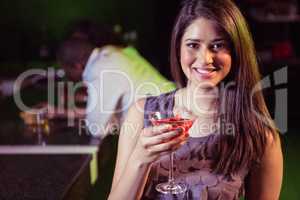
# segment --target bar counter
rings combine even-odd
[[[59,126],[63,123],[56,122],[50,126],[50,131],[46,134],[42,133],[41,135],[34,133],[27,132],[26,127],[21,121],[15,120],[13,121],[1,121],[0,132],[0,200],[68,200],[87,199],[90,193],[91,189],[97,178],[98,169],[97,162],[97,156],[100,140],[91,136],[84,132],[79,132],[75,127]]]

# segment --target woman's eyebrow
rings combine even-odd
[[[185,42],[189,41],[190,42],[201,42],[203,40],[198,39],[189,38],[185,39]]]
[[[189,38],[188,38],[183,41],[188,42],[198,42],[199,43],[203,41],[204,40]],[[226,39],[222,37],[218,38],[216,38],[211,41],[212,42],[218,42],[223,41],[221,42],[226,41]]]
[[[219,42],[222,41],[220,42],[226,41],[225,38],[221,37],[222,38],[217,38],[212,40],[212,42]]]

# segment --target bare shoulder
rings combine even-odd
[[[146,100],[146,98],[142,98],[136,101],[131,105],[129,109],[126,117],[125,122],[140,121],[144,114],[144,107]]]
[[[270,132],[266,132],[266,142],[265,153],[268,153],[268,151],[276,150],[277,148],[277,150],[281,149],[281,143],[279,135],[280,134],[276,132],[274,133],[273,133],[269,131]]]
[[[273,165],[281,166],[282,164],[282,154],[281,143],[279,135],[279,133],[275,132],[274,133],[269,131],[270,132],[266,132],[266,141],[265,146],[264,153],[261,160],[261,167],[269,167]]]
[[[125,151],[130,151],[130,149],[134,148],[135,144],[139,137],[140,133],[143,128],[144,122],[144,107],[146,99],[141,99],[134,102],[129,109],[127,114],[125,120],[122,125],[120,134],[119,139],[119,149],[123,149]]]
[[[121,131],[120,136],[122,138],[125,136],[123,135],[130,136],[131,140],[136,137],[139,133],[143,126],[144,114],[144,106],[146,101],[145,97],[134,102],[130,107],[127,114],[124,122],[123,122]]]

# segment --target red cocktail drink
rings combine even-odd
[[[160,119],[151,120],[152,124],[155,126],[165,124],[170,124],[172,127],[171,126],[170,130],[174,130],[180,128],[182,128],[183,132],[183,134],[188,134],[188,130],[192,127],[194,120],[190,119],[187,119],[179,117],[176,116],[176,117]]]

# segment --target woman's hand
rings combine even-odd
[[[179,127],[174,129],[171,125],[158,125],[160,126],[155,126],[147,128],[142,129],[142,131],[139,136],[137,143],[132,155],[132,159],[136,160],[142,164],[150,164],[162,156],[168,154],[177,149],[183,144],[184,144],[188,137],[188,134],[184,134],[183,130]]]

